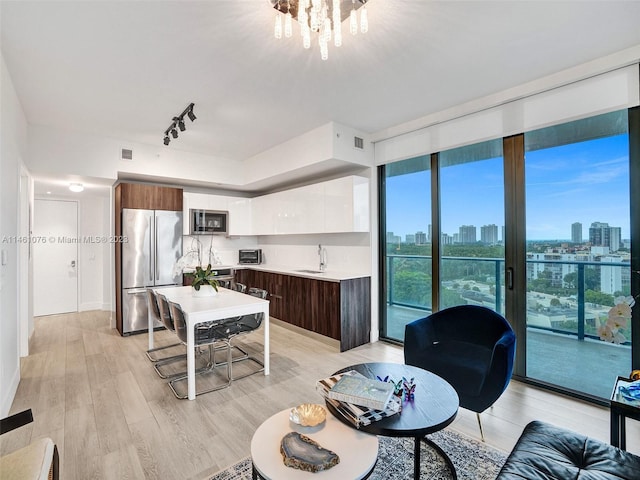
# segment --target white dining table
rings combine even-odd
[[[217,295],[209,297],[202,296],[198,297],[193,296],[192,286],[179,286],[177,287],[162,287],[154,288],[155,292],[164,295],[169,301],[179,304],[184,312],[187,325],[187,367],[188,399],[193,401],[196,397],[195,374],[195,339],[194,334],[195,326],[200,323],[258,313],[264,313],[264,375],[269,375],[269,301],[225,288],[219,287]],[[149,349],[153,349],[153,321],[150,317],[149,324]]]

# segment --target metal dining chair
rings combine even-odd
[[[225,332],[229,339],[229,343],[231,350],[236,349],[241,353],[241,356],[232,359],[232,363],[249,360],[257,364],[259,368],[248,373],[235,377],[230,373],[232,380],[237,380],[264,371],[264,363],[257,358],[251,355],[238,344],[233,344],[232,341],[235,337],[246,335],[258,329],[261,325],[264,319],[264,313],[257,313],[224,320]],[[268,295],[268,291],[261,289],[252,287],[248,289],[247,294],[260,298],[266,299]]]
[[[218,322],[209,322],[209,323],[196,326],[194,332],[196,348],[208,346],[209,356],[208,362],[206,367],[196,371],[196,375],[200,375],[212,372],[216,366],[221,365],[215,363],[215,352],[222,342],[227,353],[227,361],[221,364],[227,364],[227,379],[226,383],[219,384],[205,390],[200,391],[196,391],[196,395],[200,395],[228,387],[231,383],[232,378],[231,371],[232,362],[230,341],[226,334],[224,326]],[[179,304],[172,302],[168,302],[172,318],[174,322],[176,334],[183,344],[187,345],[187,322],[183,311]],[[171,379],[168,383],[175,396],[179,399],[186,399],[189,395],[178,393],[176,386],[178,383],[187,380],[187,374]]]
[[[235,291],[242,293],[246,293],[247,287],[245,284],[234,282],[232,285],[232,289]]]
[[[186,370],[182,370],[177,372],[165,372],[162,367],[181,360],[186,363],[186,351],[184,353],[157,361],[154,364],[154,369],[160,378],[165,379],[169,379],[179,377],[186,375]],[[155,294],[156,304],[160,317],[167,328],[177,334],[175,327],[172,313],[169,306],[169,302],[165,296],[161,294]],[[196,371],[196,373],[208,371],[209,367],[205,367]],[[185,345],[181,340],[180,342],[172,345],[173,346],[180,346]]]
[[[161,314],[156,293],[150,287],[147,291],[147,295],[148,311],[153,320],[162,323],[165,327],[168,330],[175,333],[173,322],[168,312],[164,315]],[[178,342],[163,346],[153,348],[146,351],[146,354],[149,360],[154,363],[164,363],[183,358],[185,358],[185,353],[180,354],[167,357],[163,357],[159,358],[152,355],[153,353],[182,345],[182,343]]]

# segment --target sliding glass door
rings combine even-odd
[[[440,278],[439,305],[440,309],[463,304],[482,305],[502,313],[504,309],[503,293],[504,265],[504,186],[502,140],[498,139],[438,153],[441,228],[440,239]]]
[[[608,397],[616,375],[628,375],[631,369],[630,322],[620,333],[617,344],[601,340],[600,335],[616,298],[630,294],[630,259],[629,142],[627,114],[625,110],[525,133],[526,223],[526,286],[526,377],[600,397]]]
[[[424,317],[432,312],[432,268],[431,175],[430,156],[422,156],[386,166],[382,180],[384,195],[383,217],[381,223],[383,237],[380,243],[383,247],[384,254],[381,262],[386,280],[384,309],[381,336],[398,341],[404,341],[404,326],[413,320]]]

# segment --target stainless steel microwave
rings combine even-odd
[[[239,257],[238,264],[262,264],[262,253],[261,249],[244,249],[239,251]]]
[[[198,209],[190,209],[190,230],[191,234],[228,235],[228,211],[218,211]]]

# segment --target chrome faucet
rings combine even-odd
[[[325,248],[323,248],[321,244],[318,245],[319,265],[319,270],[323,272],[326,268],[327,264],[327,253]]]

